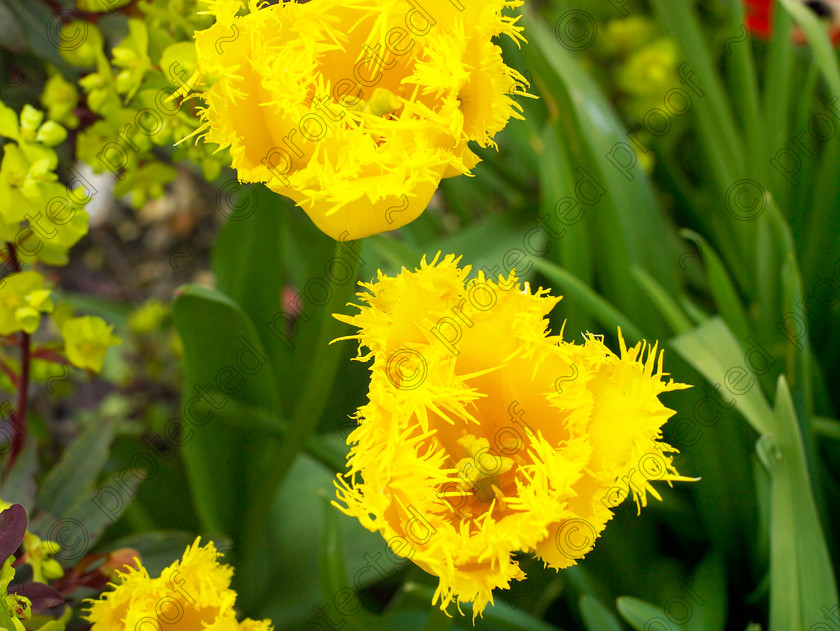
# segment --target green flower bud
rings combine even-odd
[[[79,123],[78,117],[75,116],[74,111],[78,103],[78,92],[75,85],[66,80],[60,73],[54,72],[47,81],[40,97],[40,102],[47,110],[47,118],[62,124],[66,127],[75,128]]]
[[[23,331],[30,334],[34,332],[37,329],[40,322],[40,315],[37,310],[29,306],[23,306],[15,310],[15,318]]]
[[[54,146],[59,144],[65,140],[67,136],[67,132],[64,127],[63,127],[54,121],[49,120],[39,128],[36,136],[36,140],[48,146]]]
[[[54,559],[47,559],[42,563],[42,567],[44,578],[50,580],[54,580],[64,576],[64,571],[60,564]]]
[[[76,47],[70,45],[59,47],[59,54],[70,64],[79,67],[95,67],[102,53],[104,41],[98,27],[83,20],[73,20],[63,25],[59,36],[62,42],[75,43],[81,40],[81,44]]]
[[[48,555],[53,555],[61,550],[61,546],[56,542],[49,540],[42,540],[41,547],[44,553]]]
[[[20,115],[20,128],[22,137],[26,139],[34,139],[37,130],[44,118],[44,113],[30,105],[26,104],[23,108]]]

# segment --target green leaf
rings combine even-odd
[[[840,95],[840,69],[838,65],[837,56],[829,38],[825,27],[813,12],[804,3],[791,0],[780,0],[781,4],[796,22],[807,37],[809,45],[813,52],[816,62],[819,66],[828,84],[830,93],[834,95]]]
[[[662,609],[643,600],[627,596],[622,596],[617,599],[616,604],[618,611],[627,622],[637,631],[650,631],[655,623],[659,623],[659,626],[676,631],[685,631],[684,627],[669,620],[667,615]]]
[[[64,46],[69,47],[77,45],[80,40],[83,44],[86,33],[79,33],[79,39],[75,39],[69,42],[65,42],[60,38],[59,29],[62,21],[59,14],[54,14],[46,4],[29,2],[25,0],[3,0],[5,5],[13,15],[25,34],[29,44],[28,49],[42,59],[49,62],[55,66],[66,76],[74,76],[74,71],[68,63],[60,56],[58,46]]]
[[[809,340],[807,316],[801,312],[804,302],[801,278],[795,257],[789,256],[782,269],[781,279],[782,293],[782,307],[785,316],[798,316],[802,323],[803,331],[795,342],[787,336],[785,373],[793,393],[797,416],[800,420],[802,432],[807,436],[807,424],[813,413],[813,384],[811,374],[811,366],[812,360]],[[808,447],[809,462],[814,460],[813,449]],[[806,445],[810,442],[806,437]]]
[[[529,232],[534,230],[535,225],[526,225],[507,214],[490,216],[448,236],[427,245],[420,252],[426,255],[427,261],[431,261],[439,250],[444,255],[451,253],[464,256],[460,265],[472,265],[472,276],[480,269],[484,269],[486,276],[494,280],[500,275],[507,277],[513,267],[519,278],[527,278],[533,271],[534,252],[543,247],[539,239],[530,239]],[[419,258],[410,266],[411,270],[419,266]]]
[[[806,226],[802,233],[798,234],[800,261],[803,277],[808,286],[825,277],[830,277],[833,273],[832,266],[840,257],[840,243],[834,230],[826,229],[826,226],[836,225],[837,217],[837,209],[840,205],[840,178],[835,177],[837,166],[840,161],[840,143],[829,142],[825,147],[815,184],[811,207],[803,213]],[[840,94],[837,102],[840,104]]]
[[[345,611],[355,611],[345,617],[350,627],[359,631],[369,631],[384,630],[388,628],[382,619],[366,610],[358,599],[358,595],[350,586],[344,563],[340,530],[338,524],[338,511],[325,495],[323,499],[324,515],[324,540],[321,548],[320,567],[322,594],[325,603],[333,603],[340,612],[338,603],[346,599],[347,603]],[[351,610],[349,603],[354,600],[355,604]]]
[[[755,296],[756,306],[761,316],[756,321],[758,325],[758,333],[762,339],[768,339],[768,335],[773,333],[772,327],[774,322],[781,314],[781,293],[779,283],[784,257],[780,250],[779,245],[772,232],[771,227],[764,217],[759,217],[756,228],[757,236],[755,270],[756,291]]]
[[[423,627],[423,631],[447,631],[453,626],[455,619],[446,615],[443,611],[435,607],[432,607],[429,613],[425,626]]]
[[[618,307],[632,318],[651,320],[657,325],[661,319],[655,311],[637,301],[630,269],[630,264],[637,264],[650,272],[667,291],[676,293],[678,289],[676,263],[678,259],[678,246],[666,217],[657,202],[647,176],[637,165],[637,150],[628,142],[627,131],[589,73],[585,72],[573,54],[557,44],[555,34],[530,11],[526,10],[529,45],[523,48],[540,88],[539,96],[548,103],[551,112],[564,112],[562,116],[555,114],[554,124],[568,149],[575,180],[575,188],[566,191],[566,203],[558,211],[569,217],[583,213],[588,224],[593,250],[598,252],[598,276],[605,292]],[[652,241],[658,244],[655,248],[645,246]]]
[[[37,487],[34,474],[38,471],[37,452],[37,442],[31,435],[25,442],[23,447],[10,471],[0,480],[0,497],[7,503],[18,503],[31,511],[34,507],[35,498]]]
[[[287,359],[288,354],[281,338],[274,334],[268,325],[283,308],[282,299],[285,282],[285,235],[286,217],[291,211],[291,204],[284,198],[259,184],[239,184],[232,178],[220,188],[216,198],[219,209],[228,219],[221,229],[212,251],[212,262],[218,289],[233,300],[248,316],[255,325],[276,374],[280,374],[276,363]]]
[[[587,631],[624,631],[620,622],[611,611],[604,606],[599,600],[590,594],[582,594],[579,600],[579,607],[582,618]]]
[[[746,341],[750,346],[746,352],[724,322],[719,317],[715,317],[688,332],[673,339],[670,343],[684,359],[705,377],[728,403],[725,407],[734,406],[759,434],[769,434],[773,432],[773,413],[755,377],[765,373],[772,364],[773,360],[754,338],[748,336]],[[755,361],[756,353],[760,358]]]
[[[804,448],[793,402],[785,377],[781,375],[778,380],[775,409],[777,432],[774,438],[759,443],[759,452],[772,477],[770,566],[771,578],[770,617],[769,631],[785,631],[791,629],[810,629],[817,622],[823,620],[823,612],[835,608],[839,602],[835,575],[817,511],[806,462]]]
[[[271,323],[272,335],[283,337],[283,364],[275,371],[279,386],[284,394],[283,409],[286,418],[292,418],[301,394],[311,382],[312,369],[317,357],[315,351],[321,344],[331,341],[321,339],[323,318],[331,319],[331,313],[343,310],[355,291],[360,268],[368,277],[375,277],[377,271],[371,268],[369,258],[364,254],[366,240],[348,241],[335,241],[320,231],[300,208],[293,208],[287,218],[286,266],[289,277],[297,293],[291,306],[283,305],[283,311]],[[265,327],[267,323],[255,323]]]
[[[603,326],[611,330],[617,326],[621,327],[622,333],[629,341],[633,342],[649,338],[621,312],[600,296],[589,286],[569,272],[543,259],[537,259],[535,263],[536,269],[550,281],[559,285],[554,291],[555,295],[562,292],[569,298],[563,298],[577,301]]]
[[[268,436],[281,438],[289,432],[290,425],[288,421],[278,417],[265,409],[243,403],[230,398],[226,406],[216,412],[221,420],[227,423],[232,427],[254,432],[261,432]],[[339,436],[309,435],[304,442],[304,449],[308,454],[328,468],[336,472],[344,471],[346,467],[346,448],[340,448],[335,444],[336,439],[343,445],[343,441]],[[220,391],[210,389],[208,393],[208,398],[216,398],[224,396]],[[209,409],[208,404],[196,405],[198,410]]]
[[[840,440],[840,421],[835,419],[820,417],[815,417],[811,419],[811,425],[812,431],[816,434],[829,438]]]
[[[538,163],[540,189],[539,222],[556,222],[556,208],[575,188],[575,182],[568,153],[560,137],[559,129],[554,125],[545,125],[539,136],[541,150]],[[569,271],[587,284],[593,284],[595,269],[588,221],[578,221],[572,225],[559,223],[554,228],[553,233],[543,226],[542,230],[550,237],[546,244],[544,257]],[[583,309],[570,302],[559,306],[567,319],[581,330],[590,329],[590,319],[583,316]]]
[[[707,44],[693,5],[685,2],[674,2],[670,0],[652,0],[652,4],[662,23],[681,48],[684,74],[696,73],[696,79],[686,78],[695,82],[704,95],[693,100],[697,107],[697,117],[701,142],[707,147],[707,163],[717,178],[721,191],[725,191],[733,181],[741,177],[744,164],[744,150],[710,50]]]
[[[765,148],[766,138],[763,122],[764,114],[760,105],[758,82],[752,45],[747,33],[745,7],[743,1],[730,2],[731,15],[727,28],[729,33],[737,33],[737,39],[724,41],[724,48],[727,55],[731,55],[732,71],[729,87],[733,104],[739,115],[739,121],[744,129],[748,155],[766,155],[769,150]],[[755,171],[755,177],[762,182],[767,180],[765,173],[767,169],[765,161],[755,160],[750,165]],[[747,41],[740,40],[742,35]]]
[[[791,116],[792,102],[799,88],[795,86],[795,60],[798,52],[793,42],[791,18],[786,11],[775,11],[775,22],[772,26],[774,35],[770,40],[764,70],[764,81],[763,100],[766,123],[767,146],[773,153],[786,146],[791,132]],[[778,169],[771,169],[769,172],[773,179],[772,191],[789,191],[790,185]]]
[[[496,631],[557,631],[557,628],[542,621],[519,609],[514,608],[498,598],[493,605],[488,605],[481,614],[480,622],[476,623],[476,628],[484,628]],[[427,586],[412,582],[404,584],[403,588],[413,599],[426,606],[430,606],[435,591]],[[461,603],[460,608],[468,621],[472,616],[473,608],[471,603]],[[461,615],[456,612],[456,616]]]
[[[30,531],[44,538],[56,541],[61,545],[61,550],[55,555],[64,565],[71,566],[77,562],[90,551],[108,528],[119,521],[135,497],[142,478],[126,467],[119,471],[107,482],[78,499],[60,514],[54,514],[44,510],[40,511],[30,525]]]
[[[221,409],[230,398],[280,414],[276,382],[264,348],[251,321],[241,308],[221,292],[197,286],[188,286],[179,290],[173,306],[173,317],[183,342],[186,377],[183,414],[185,422],[192,426],[189,442],[183,448],[189,481],[199,518],[205,530],[228,533],[237,532],[241,525],[241,517],[248,504],[249,495],[266,481],[263,476],[269,472],[260,458],[266,447],[264,443],[256,443],[248,433],[213,421],[213,416],[197,415],[193,407],[201,399],[207,399],[207,389],[212,388],[229,393],[225,398],[210,403]],[[257,470],[261,464],[264,472]]]
[[[365,242],[371,244],[371,249],[377,253],[391,268],[394,272],[398,272],[403,266],[410,270],[418,267],[422,257],[422,253],[413,247],[403,242],[391,237],[381,234],[367,237]],[[368,277],[373,278],[373,276],[368,275]]]
[[[27,48],[26,43],[26,36],[23,30],[13,14],[5,4],[0,1],[0,46],[9,50],[17,54],[21,54],[25,52]]]
[[[790,227],[780,212],[774,199],[768,198],[767,208],[756,221],[755,282],[756,291],[755,295],[758,305],[760,316],[756,321],[758,325],[757,335],[762,339],[769,340],[778,335],[774,325],[782,314],[782,294],[780,281],[784,264],[791,258],[796,256],[796,248]]]
[[[738,339],[746,339],[750,330],[743,305],[736,288],[724,265],[718,255],[708,242],[699,234],[691,230],[683,229],[680,234],[696,243],[705,264],[709,288],[716,305],[721,315]]]
[[[685,625],[687,631],[725,631],[727,616],[727,595],[726,566],[723,558],[717,554],[708,554],[695,570],[690,583],[684,587],[684,591],[690,591],[687,596],[692,598],[692,604],[697,604],[691,611],[692,615]]]
[[[44,479],[36,498],[36,503],[42,510],[46,510],[57,516],[65,515],[71,506],[87,496],[108,460],[116,429],[114,419],[107,416],[100,421],[93,423],[83,430],[64,452],[56,465],[51,468]]]
[[[648,297],[667,322],[673,333],[680,334],[688,331],[694,326],[680,307],[653,277],[643,269],[637,266],[633,266],[631,271],[639,287]]]
[[[300,350],[309,354],[304,380],[295,400],[290,426],[285,438],[267,457],[270,468],[259,482],[254,482],[255,490],[246,512],[239,516],[243,525],[241,567],[242,574],[256,576],[261,574],[260,565],[265,569],[266,562],[259,542],[271,502],[282,485],[289,470],[309,436],[313,434],[329,402],[329,398],[324,394],[332,391],[340,362],[347,352],[340,347],[329,344],[346,331],[346,325],[335,319],[333,314],[342,310],[350,298],[354,288],[351,279],[355,279],[358,271],[354,259],[352,263],[347,261],[349,277],[339,284],[334,276],[328,284],[329,291],[325,303],[321,305],[310,328],[314,333],[311,343]],[[340,257],[346,246],[343,242],[334,243],[334,258]]]

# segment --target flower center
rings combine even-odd
[[[8,174],[7,179],[8,183],[11,188],[21,188],[25,182],[25,178],[24,174],[20,171],[16,170]]]
[[[350,110],[368,114],[379,117],[383,117],[394,112],[400,108],[402,104],[399,98],[392,92],[384,88],[376,88],[371,96],[369,100],[356,103]]]
[[[465,433],[458,441],[467,453],[467,457],[460,459],[456,466],[459,472],[458,477],[468,485],[472,490],[476,499],[482,503],[487,503],[497,498],[503,504],[503,494],[500,488],[500,476],[511,470],[515,464],[513,459],[498,455],[491,450],[487,439]]]
[[[447,449],[454,464],[450,481],[441,486],[438,497],[446,502],[451,519],[458,522],[466,520],[471,521],[490,512],[494,519],[499,519],[509,512],[505,497],[513,497],[516,493],[516,481],[517,465],[523,464],[524,460],[509,445],[495,446],[485,437],[473,435],[462,430],[461,436]]]

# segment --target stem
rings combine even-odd
[[[17,406],[11,416],[13,435],[9,457],[6,464],[6,474],[10,471],[24,445],[24,440],[27,433],[27,414],[31,345],[30,335],[21,330],[19,343],[21,355],[21,371],[18,383],[18,395]],[[9,260],[14,273],[18,273],[22,270],[13,245],[7,242]]]
[[[27,414],[30,356],[31,345],[29,333],[21,332],[20,344],[21,350],[21,373],[19,382],[17,407],[13,415],[13,439],[10,453],[5,472],[9,472],[24,445],[24,439],[27,433]]]
[[[69,361],[51,349],[44,348],[40,348],[30,354],[30,359],[38,359],[61,365],[71,365]]]
[[[315,344],[311,351],[314,355],[308,371],[308,377],[299,396],[284,439],[270,459],[275,463],[270,476],[252,498],[247,514],[243,517],[242,548],[237,565],[237,575],[252,583],[259,570],[259,565],[264,562],[264,546],[266,526],[272,504],[296,457],[314,431],[329,400],[325,395],[333,386],[343,353],[339,347],[330,346],[330,341],[342,334],[344,325],[333,318],[332,314],[341,310],[356,289],[356,282],[351,282],[345,287],[337,285],[331,279],[330,284],[333,291],[331,300],[322,307],[318,323],[319,328]],[[244,611],[258,607],[260,595],[253,587],[248,594],[242,593]],[[342,244],[337,242],[334,256],[341,257],[343,253]],[[351,264],[354,281],[359,271],[355,259]]]

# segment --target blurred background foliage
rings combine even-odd
[[[354,297],[351,276],[338,277],[336,259],[361,280],[415,266],[440,250],[494,276],[514,267],[521,278],[565,297],[552,314],[552,329],[580,341],[580,332],[600,333],[617,349],[617,325],[629,341],[658,340],[666,349],[666,370],[693,389],[665,395],[676,414],[665,428],[666,441],[680,449],[678,470],[702,481],[669,488],[639,516],[627,501],[594,549],[577,567],[557,573],[522,555],[529,580],[501,593],[475,626],[484,629],[681,630],[685,631],[818,629],[837,602],[838,541],[840,406],[840,140],[840,66],[823,27],[795,0],[780,1],[769,42],[748,35],[741,0],[601,2],[529,1],[522,9],[527,44],[520,49],[501,41],[507,62],[528,77],[535,99],[520,99],[526,121],[511,121],[470,177],[447,178],[423,216],[400,230],[351,243],[334,243],[287,201],[258,186],[241,185],[210,146],[171,143],[195,130],[197,120],[188,107],[166,120],[169,128],[126,156],[117,179],[96,154],[159,93],[191,75],[191,32],[208,22],[193,0],[78,4],[1,0],[2,101],[16,110],[38,103],[71,131],[67,142],[56,148],[64,164],[77,164],[99,192],[88,206],[92,226],[61,273],[61,298],[112,323],[123,344],[109,353],[100,378],[34,376],[31,435],[37,442],[0,489],[5,501],[32,501],[32,478],[41,482],[33,531],[70,510],[90,536],[62,560],[69,566],[88,551],[136,547],[152,573],[178,557],[195,532],[215,539],[235,567],[239,603],[248,617],[271,617],[277,629],[329,628],[317,613],[330,606],[334,620],[355,629],[470,629],[470,617],[449,619],[428,606],[436,581],[412,564],[372,566],[386,543],[328,505],[335,472],[343,470],[350,414],[364,401],[368,374],[352,343],[326,344],[348,330],[330,317]],[[364,609],[349,617],[335,613],[334,596],[345,585],[358,589]],[[55,461],[70,481],[37,472]],[[810,45],[793,44],[793,29],[805,31]]]

